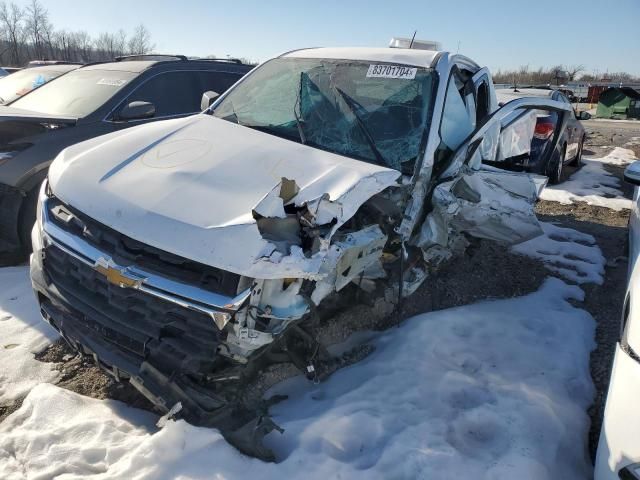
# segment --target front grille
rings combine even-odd
[[[45,248],[43,265],[46,276],[68,306],[74,310],[74,317],[82,323],[81,327],[90,330],[95,337],[105,340],[128,355],[147,360],[160,370],[169,373],[176,371],[193,374],[201,374],[211,371],[214,366],[216,350],[221,334],[209,316],[151,296],[135,289],[123,288],[112,284],[99,272],[53,245]]]
[[[98,249],[113,258],[116,263],[123,266],[135,265],[166,277],[212,292],[222,294],[228,297],[236,297],[240,275],[190,260],[156,248],[126,236],[102,224],[73,208],[64,204],[58,198],[52,198],[47,202],[51,221],[61,228],[76,236],[81,237]]]

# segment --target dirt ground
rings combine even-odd
[[[581,203],[570,205],[541,201],[536,208],[541,221],[550,221],[594,235],[607,261],[606,275],[604,285],[585,285],[586,299],[580,306],[590,312],[597,321],[597,347],[591,357],[591,369],[597,393],[591,412],[592,423],[590,447],[593,456],[596,447],[614,347],[617,339],[619,322],[626,283],[628,211],[618,212]],[[537,260],[513,254],[503,247],[484,241],[477,241],[464,253],[427,280],[416,293],[405,302],[402,318],[428,311],[463,305],[490,298],[508,298],[534,292],[551,273]],[[78,358],[61,340],[37,357],[42,361],[55,362],[61,374],[60,386],[96,398],[113,398],[141,408],[151,409],[150,403],[128,384],[116,382],[94,365],[91,360]],[[317,333],[324,344],[334,344],[342,342],[352,333],[391,327],[400,320],[397,316],[385,314],[378,305],[373,307],[354,307],[342,312],[323,324]],[[633,136],[640,136],[640,124],[622,127],[610,122],[589,121],[584,123],[589,135],[585,155],[603,154],[610,150],[610,146],[624,146]],[[256,399],[273,383],[298,373],[291,365],[279,365],[268,370],[253,387]],[[362,351],[345,362],[352,363],[368,352]],[[622,170],[614,167],[612,172],[621,177]],[[640,159],[640,145],[634,147],[636,154]],[[11,412],[0,411],[0,420]],[[625,194],[630,195],[632,189],[625,185]]]

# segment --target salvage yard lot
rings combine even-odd
[[[347,351],[363,343],[372,347],[354,349],[355,359],[324,382],[315,384],[294,376],[295,370],[286,366],[268,371],[255,391],[289,395],[271,409],[272,417],[286,432],[271,432],[266,443],[277,453],[276,465],[241,456],[215,431],[170,420],[161,428],[156,427],[157,416],[139,409],[148,406],[131,387],[116,384],[87,360],[76,358],[39,317],[28,280],[28,267],[0,269],[0,363],[0,478],[49,477],[66,474],[65,478],[211,478],[215,473],[221,478],[480,478],[588,478],[592,462],[585,450],[588,436],[591,455],[595,449],[626,280],[626,241],[630,188],[620,183],[623,166],[639,156],[640,148],[632,139],[640,135],[640,127],[613,128],[605,122],[584,122],[589,134],[584,168],[567,172],[570,181],[545,191],[536,209],[546,235],[509,250],[481,240],[431,278],[405,303],[403,323],[394,315],[375,314],[375,308],[356,307],[335,316],[318,335],[336,351]]]

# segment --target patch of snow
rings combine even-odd
[[[578,479],[590,477],[591,466],[585,448],[589,422],[586,412],[594,393],[589,371],[589,354],[594,345],[594,320],[587,312],[571,305],[570,299],[583,300],[583,290],[552,277],[538,291],[525,297],[492,301],[419,315],[373,339],[376,350],[361,362],[338,371],[325,382],[316,386],[299,377],[279,385],[270,393],[288,393],[290,398],[272,408],[274,420],[286,429],[283,435],[274,432],[266,439],[279,459],[275,465],[244,457],[226,443],[218,432],[171,419],[159,430],[153,426],[155,417],[115,402],[90,399],[44,383],[33,389],[20,408],[0,424],[0,478],[11,480],[20,478],[109,479],[237,479],[326,478],[371,479],[395,478]]]
[[[633,124],[640,125],[639,121],[635,119],[621,119],[601,118],[596,118],[594,123],[618,123]],[[588,122],[587,125],[589,124]]]
[[[640,136],[636,137],[631,137],[629,141],[624,145],[626,146],[633,146],[640,145]]]
[[[579,201],[593,205],[605,207],[617,210],[631,209],[632,205],[631,200],[625,198],[620,190],[620,180],[605,169],[604,164],[619,166],[625,166],[636,160],[634,152],[628,149],[617,147],[603,158],[595,158],[583,159],[583,166],[566,181],[558,185],[551,185],[546,187],[540,196],[542,200],[554,201],[566,204],[570,204]]]
[[[48,364],[34,360],[34,354],[41,351],[58,336],[54,329],[44,322],[41,318],[30,282],[28,267],[0,268],[0,366],[0,406],[6,405],[25,395],[38,383],[52,381],[57,377],[58,373]]]
[[[580,284],[585,283],[594,283],[600,285],[604,282],[604,268],[606,261],[593,236],[568,228],[560,227],[550,223],[539,222],[545,234],[531,240],[515,245],[511,250],[517,253],[542,260],[548,269],[557,273],[569,280]]]

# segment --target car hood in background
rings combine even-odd
[[[296,260],[286,256],[274,262],[272,244],[261,236],[255,218],[257,209],[264,216],[284,216],[283,204],[299,206],[325,199],[334,215],[332,232],[349,219],[366,200],[395,183],[400,175],[398,171],[366,163],[306,146],[207,115],[198,115],[183,119],[156,122],[99,137],[68,148],[52,163],[49,174],[51,189],[60,199],[100,222],[132,238],[184,257],[243,275],[259,278],[303,277],[316,279],[323,258],[309,258],[300,252]],[[284,199],[279,193],[285,184],[292,188],[298,193]]]
[[[78,119],[74,117],[67,116],[51,115],[43,113],[15,108],[8,106],[0,106],[0,144],[7,144],[21,140],[23,138],[29,137],[59,128],[59,127],[75,125]]]
[[[77,117],[58,115],[54,115],[38,112],[16,108],[9,106],[0,106],[0,121],[13,121],[38,122],[67,123],[73,124],[77,122]]]

